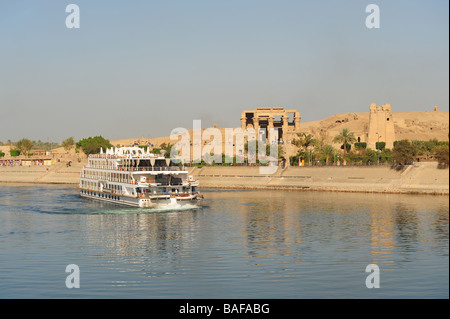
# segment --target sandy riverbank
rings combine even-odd
[[[396,170],[386,166],[364,167],[289,167],[283,170],[279,169],[272,175],[260,174],[259,167],[214,167],[190,168],[188,172],[200,181],[200,188],[237,189],[271,189],[348,192],[383,193],[399,193],[445,195],[449,195],[449,169],[437,169],[437,163],[417,163],[402,170]],[[69,167],[62,163],[50,167],[48,173],[45,166],[17,167],[0,167],[0,183],[64,184],[78,184],[81,169],[85,163],[76,163]]]
[[[0,183],[15,183],[48,184],[78,184],[79,182],[81,169],[85,163],[73,163],[71,167],[67,167],[65,161],[51,166],[20,166],[0,167]]]

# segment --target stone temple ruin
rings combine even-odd
[[[241,113],[241,126],[242,130],[249,128],[251,128],[258,132],[268,140],[266,141],[270,141],[270,135],[269,133],[272,128],[278,130],[278,142],[283,143],[291,140],[296,137],[296,133],[300,133],[300,113],[296,110],[286,110],[282,107],[276,107],[272,108],[266,107],[261,107],[254,110],[246,110]]]
[[[366,118],[360,118],[356,113],[351,117],[337,120],[330,126],[324,126],[320,130],[329,132],[329,137],[337,135],[341,129],[339,125],[348,125],[349,122],[361,122],[357,126],[351,129],[357,138],[357,142],[367,142],[367,148],[376,149],[376,142],[386,142],[385,147],[392,149],[394,141],[396,140],[392,108],[389,103],[377,107],[376,103],[371,103],[369,110],[369,117],[367,122]],[[283,144],[287,144],[294,139],[298,138],[297,133],[301,133],[300,124],[301,117],[299,112],[294,109],[285,109],[282,107],[260,107],[253,110],[246,110],[241,113],[241,126],[242,130],[251,128],[258,132],[260,139],[265,138],[267,143],[271,140],[269,132],[271,128],[278,130],[278,143]],[[309,133],[312,129],[304,128],[303,131]]]

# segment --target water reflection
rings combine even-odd
[[[113,255],[119,255],[125,257],[133,257],[128,260],[132,261],[134,257],[140,257],[151,256],[171,260],[179,256],[181,251],[189,246],[193,239],[193,234],[192,230],[195,226],[198,216],[202,211],[193,210],[184,212],[144,213],[138,214],[134,213],[116,215],[112,214],[92,215],[86,216],[85,223],[86,237],[90,240],[94,247],[101,246]]]
[[[329,264],[360,262],[383,264],[388,271],[395,263],[412,261],[414,253],[428,245],[439,246],[444,255],[448,246],[448,212],[444,197],[400,196],[396,195],[281,192],[252,191],[208,192],[209,207],[200,211],[144,214],[92,215],[86,219],[86,235],[94,246],[101,246],[111,254],[126,257],[128,262],[150,258],[164,264],[180,265],[187,254],[205,257],[199,253],[191,252],[205,246],[212,250],[216,249],[218,254],[228,249],[242,247],[248,256],[247,263],[260,265],[267,261],[276,261],[280,263],[317,262],[328,260]],[[94,234],[103,234],[99,238]]]
[[[295,256],[298,260],[302,259],[302,252],[316,252],[318,247],[323,251],[329,251],[336,260],[355,260],[354,251],[369,251],[372,264],[383,262],[387,265],[397,262],[408,261],[412,253],[429,243],[426,239],[431,237],[444,247],[448,244],[448,210],[444,209],[446,199],[441,197],[354,194],[314,193],[281,193],[249,192],[241,199],[240,214],[245,217],[243,230],[248,254],[254,257],[265,257],[276,254],[281,257],[287,254]],[[253,202],[258,204],[249,205]]]
[[[418,248],[419,232],[419,220],[417,215],[417,211],[412,208],[402,204],[397,204],[395,208],[394,218],[395,222],[395,236],[398,246],[398,252],[401,257],[404,261],[409,261],[412,253],[416,252]]]
[[[426,196],[275,191],[205,191],[205,207],[197,210],[175,211],[148,211],[81,199],[75,191],[66,187],[0,188],[0,259],[13,275],[17,264],[23,263],[23,255],[33,264],[46,265],[55,271],[70,262],[80,263],[84,270],[85,282],[98,283],[100,277],[107,292],[110,286],[145,289],[154,293],[144,297],[163,297],[276,298],[321,297],[325,291],[329,297],[343,297],[330,294],[334,291],[344,291],[354,297],[368,292],[363,289],[365,266],[373,262],[397,277],[383,276],[383,283],[396,280],[398,291],[402,290],[411,277],[419,278],[430,286],[415,286],[419,298],[428,287],[448,288],[443,272],[448,271],[449,213],[448,196]],[[403,278],[398,270],[414,269]],[[19,270],[15,279],[26,278]],[[141,293],[136,290],[134,297],[142,297]],[[309,295],[301,296],[302,291],[308,291]]]
[[[440,207],[434,213],[434,218],[431,218],[430,224],[430,228],[432,228],[435,235],[432,240],[433,250],[444,256],[448,256],[449,231],[449,212],[448,208]]]

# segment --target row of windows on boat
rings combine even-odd
[[[90,181],[82,180],[80,186],[83,188],[97,190],[99,189],[99,183],[96,181]],[[109,187],[108,188],[115,191],[116,192],[122,191],[122,187],[121,185],[117,185],[111,184],[107,186]]]
[[[136,180],[132,180],[130,174],[117,173],[103,172],[84,170],[81,178],[85,178],[99,180],[107,180],[111,182],[128,183],[133,183],[137,184],[138,182]],[[158,183],[162,185],[181,185],[183,181],[182,176],[178,177],[179,176],[158,174],[151,177],[147,177],[143,176],[141,178],[141,182],[148,183]]]
[[[110,194],[99,192],[95,189],[96,190],[88,189],[81,189],[81,194],[89,195],[93,196],[97,196],[101,198],[119,200],[122,198],[121,197],[115,194]],[[190,194],[191,192],[187,189],[183,188],[182,190],[179,190],[175,188],[167,188],[169,189],[164,188],[157,192],[155,191],[154,190],[153,194],[161,194],[165,195],[176,194]],[[142,191],[138,189],[137,188],[138,192],[134,192],[130,195],[136,196],[140,196],[146,194],[150,194],[146,191]],[[192,192],[196,192],[194,187]]]
[[[152,193],[162,193],[164,194],[168,192],[175,192],[178,190],[175,188],[171,189],[171,186],[181,186],[181,180],[176,183],[160,183],[162,187],[156,190],[155,188]],[[82,180],[80,185],[82,189],[95,190],[100,190],[99,181],[90,181]],[[110,190],[114,193],[122,193],[123,189],[122,185],[108,184],[103,188]],[[143,192],[147,192],[147,191],[138,187],[136,190],[137,193]],[[182,192],[188,191],[190,187],[183,187]],[[135,190],[130,191],[134,194]],[[195,190],[195,187],[192,187],[192,190]],[[170,186],[166,187],[163,186]]]
[[[83,170],[82,175],[83,178],[102,179],[106,179],[117,182],[121,182],[128,183],[131,179],[131,177],[129,173],[104,172],[95,171],[87,170]]]
[[[102,198],[115,200],[119,200],[121,199],[120,196],[110,194],[106,194],[93,191],[87,190],[81,190],[81,193],[87,195],[96,196]]]
[[[151,167],[155,168],[160,167],[168,167],[166,160],[161,160],[155,161],[152,166],[152,162],[149,160],[129,160],[125,161],[121,164],[115,165],[118,163],[113,161],[99,160],[88,160],[88,166],[92,168],[110,169],[121,168],[126,168],[135,167],[133,168]]]

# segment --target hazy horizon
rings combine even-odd
[[[391,103],[394,112],[431,111],[435,105],[442,111],[449,111],[448,1],[375,1],[380,9],[380,29],[368,29],[365,24],[367,3],[355,0],[314,2],[293,0],[163,1],[80,1],[64,2],[51,0],[40,3],[33,1],[1,2],[0,7],[0,141],[28,139],[58,142],[72,136],[76,139],[99,135],[112,140],[130,138],[168,136],[172,129],[179,127],[191,129],[193,120],[202,120],[202,126],[239,127],[241,111],[258,107],[282,107],[299,110],[303,122],[320,120],[338,113],[369,111],[369,105]],[[67,29],[65,7],[72,2],[80,7],[80,29]]]

